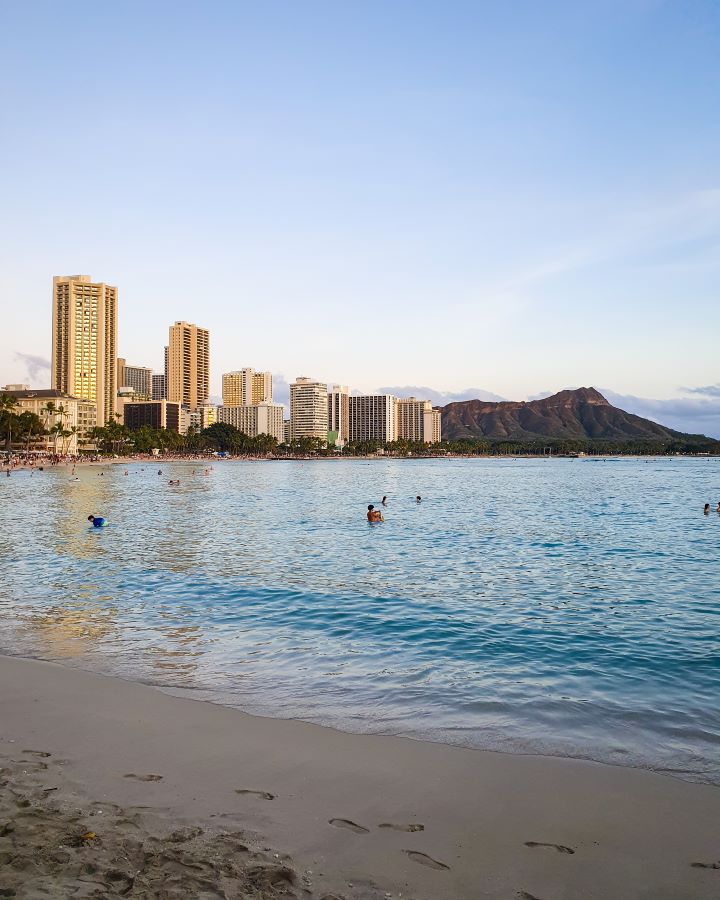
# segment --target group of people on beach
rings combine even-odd
[[[711,504],[709,503],[705,503],[704,508],[704,514],[708,516],[711,510]],[[716,513],[720,514],[720,502],[718,502],[716,509]]]
[[[367,521],[371,523],[384,522],[384,518],[381,510],[375,508],[375,504],[369,504],[367,510]],[[384,495],[381,502],[382,506],[387,507],[388,503],[388,499],[386,495]],[[422,503],[422,497],[417,494],[415,499],[417,504]]]

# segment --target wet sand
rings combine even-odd
[[[573,760],[496,754],[398,738],[344,734],[315,725],[249,716],[235,710],[168,695],[151,687],[35,661],[0,657],[0,896],[125,897],[385,898],[503,900],[630,900],[709,900],[720,897],[720,789],[650,773]]]

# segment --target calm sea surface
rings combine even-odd
[[[50,660],[158,685],[179,693],[274,716],[296,717],[357,731],[395,733],[506,751],[557,754],[641,766],[720,784],[720,514],[720,460],[504,460],[217,462],[209,477],[191,463],[140,465],[82,469],[76,482],[65,469],[0,477],[0,651]],[[384,525],[372,526],[365,521],[366,504],[389,496]],[[95,532],[87,528],[88,513],[106,515],[112,526]],[[705,501],[712,502],[711,516],[702,516]]]

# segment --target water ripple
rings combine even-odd
[[[210,478],[192,475],[192,464],[141,466],[82,471],[77,482],[60,470],[0,480],[0,556],[3,560],[0,649],[150,682],[169,690],[270,715],[298,717],[359,731],[400,733],[497,750],[568,755],[641,766],[720,784],[720,593],[717,582],[720,515],[702,516],[702,503],[720,495],[720,460],[619,460],[606,467],[593,461],[358,461],[260,464],[218,463]],[[362,510],[385,494],[390,498],[383,527],[368,527]],[[89,512],[107,515],[112,527],[95,533],[84,526]],[[168,488],[169,477],[181,478],[180,488]]]

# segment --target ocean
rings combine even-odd
[[[0,478],[0,652],[49,660],[156,685],[164,690],[270,716],[303,719],[350,731],[395,734],[508,752],[568,756],[641,767],[720,785],[720,514],[720,459],[478,459],[415,460],[217,461],[206,477],[203,462],[143,463],[80,468],[74,481],[64,467]],[[366,522],[366,506],[388,495],[384,524]],[[88,529],[90,513],[108,518],[108,529]]]

